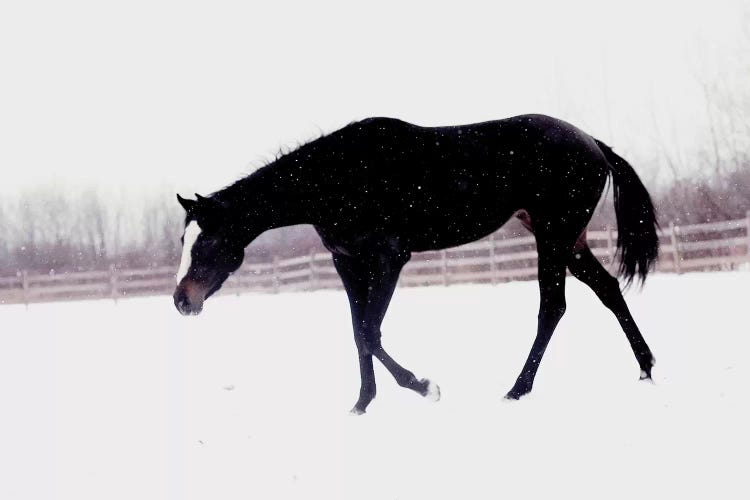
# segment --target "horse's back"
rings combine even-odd
[[[402,180],[411,176],[429,178],[450,185],[459,177],[466,174],[480,176],[484,184],[500,188],[510,181],[518,181],[520,177],[534,177],[535,182],[544,181],[545,177],[554,178],[556,173],[573,169],[584,178],[588,175],[586,168],[597,173],[606,164],[606,160],[592,137],[568,122],[541,114],[530,114],[472,124],[426,127],[388,117],[374,117],[353,123],[343,129],[342,144],[350,148],[349,157],[359,161],[347,163],[347,168],[374,166],[378,175],[395,177]]]
[[[333,176],[338,183],[351,184],[351,193],[360,208],[353,214],[352,223],[361,226],[373,225],[408,234],[414,251],[452,246],[475,240],[495,230],[509,219],[516,210],[525,209],[538,215],[560,209],[576,197],[587,198],[580,203],[595,204],[601,192],[606,174],[606,162],[591,136],[566,122],[543,115],[522,115],[505,119],[464,125],[424,127],[393,118],[375,117],[353,123],[341,130],[332,144],[343,161],[334,163],[342,166]]]

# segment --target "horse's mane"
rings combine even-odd
[[[222,188],[210,194],[209,197],[213,197],[229,191],[233,191],[242,186],[254,177],[262,175],[281,163],[311,147],[332,134],[333,132],[326,133],[319,129],[319,134],[311,139],[306,141],[297,141],[293,146],[279,146],[278,150],[274,153],[272,159],[264,159],[264,163],[255,169]]]

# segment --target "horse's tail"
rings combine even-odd
[[[613,181],[614,205],[618,228],[617,251],[620,259],[619,272],[626,280],[627,285],[631,284],[637,273],[642,284],[645,280],[646,276],[657,260],[659,242],[657,232],[658,224],[654,207],[648,192],[631,165],[601,141],[594,139],[609,163]]]

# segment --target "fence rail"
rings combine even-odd
[[[533,236],[505,237],[500,233],[495,233],[479,241],[449,249],[415,254],[401,274],[399,286],[450,285],[460,283],[496,283],[515,280],[531,279],[536,276],[536,250]],[[0,278],[0,304],[103,298],[117,299],[134,296],[171,294],[174,288],[175,267],[158,268],[97,271],[34,275],[21,271],[15,276]],[[750,265],[750,210],[744,219],[680,226],[671,224],[659,233],[661,255],[656,271],[678,273],[701,270],[728,270]],[[226,281],[221,293],[237,294],[246,292],[269,293],[290,290],[309,290],[342,288],[328,253],[312,253],[308,255],[266,263],[245,264]],[[611,268],[615,257],[617,234],[616,230],[588,231],[588,241],[594,255],[606,266]]]

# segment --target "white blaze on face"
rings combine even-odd
[[[193,220],[186,226],[183,239],[183,250],[180,265],[176,275],[177,285],[183,279],[189,270],[191,265],[191,250],[201,232],[201,229],[196,220]]]

